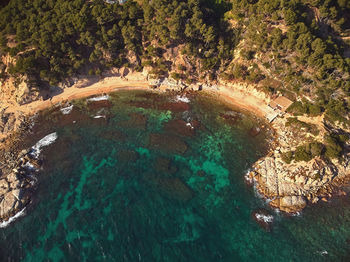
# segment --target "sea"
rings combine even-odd
[[[226,104],[219,98],[200,93],[187,94],[169,93],[163,94],[138,90],[125,90],[102,96],[74,101],[61,107],[44,111],[37,116],[33,129],[24,139],[25,143],[35,147],[40,140],[41,146],[37,153],[42,160],[42,166],[37,175],[36,189],[33,193],[31,204],[10,222],[0,227],[0,261],[169,261],[270,261],[350,261],[350,206],[348,197],[336,197],[327,203],[322,202],[308,207],[299,214],[291,216],[270,208],[268,204],[244,178],[255,162],[266,154],[273,140],[273,132],[267,123],[250,112]],[[256,220],[265,216],[266,223]]]

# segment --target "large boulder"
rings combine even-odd
[[[283,211],[290,213],[296,213],[300,211],[305,208],[307,203],[304,197],[302,196],[283,196],[283,197],[272,200],[270,203],[271,206],[278,208]]]
[[[15,189],[4,194],[1,199],[0,204],[0,220],[5,220],[14,215],[19,211],[25,207],[28,203],[30,199],[28,192],[24,189]]]

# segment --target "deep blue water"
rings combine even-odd
[[[83,100],[76,102],[72,112],[64,116],[59,110],[43,113],[39,118],[30,139],[33,143],[49,133],[57,132],[58,140],[42,151],[44,161],[33,203],[26,211],[26,215],[0,231],[0,249],[2,261],[350,261],[350,210],[347,198],[334,198],[331,203],[323,203],[307,208],[300,216],[288,217],[269,209],[265,204],[244,181],[244,175],[252,164],[267,151],[269,134],[267,130],[256,136],[250,134],[251,127],[265,125],[262,121],[245,112],[232,116],[231,108],[204,95],[188,96],[189,102],[175,102],[177,95],[163,95],[134,91],[121,91],[111,95],[109,101],[89,102]],[[275,218],[271,232],[267,232],[252,219],[252,212],[260,208],[266,208]]]

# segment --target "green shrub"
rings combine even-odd
[[[288,164],[290,164],[293,159],[293,152],[291,151],[287,151],[289,152],[285,152],[281,154],[281,157],[284,162]]]
[[[181,74],[174,72],[173,71],[170,75],[172,79],[173,78],[174,80],[178,80],[177,81],[181,79]]]
[[[295,151],[294,155],[295,161],[299,162],[300,161],[305,161],[307,162],[311,160],[312,159],[312,155],[311,154],[303,144],[302,146],[298,146]]]
[[[312,157],[321,156],[323,153],[324,149],[324,145],[322,143],[318,142],[313,142],[309,144],[308,145],[309,149],[312,156]]]
[[[310,133],[316,136],[319,134],[319,130],[315,124],[311,124],[301,121],[294,117],[290,117],[287,119],[286,126],[292,126],[293,128],[298,130],[305,129],[305,131]]]
[[[339,135],[332,133],[334,134],[329,134],[325,136],[326,148],[325,152],[325,156],[331,158],[339,158],[341,155],[343,143],[341,141],[339,137]]]
[[[317,116],[321,114],[322,112],[322,108],[318,105],[313,104],[309,104],[308,107],[308,111],[311,116]]]
[[[287,111],[291,113],[296,116],[306,114],[308,111],[306,106],[300,101],[295,101],[288,109]]]

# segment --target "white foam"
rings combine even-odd
[[[24,215],[25,215],[25,209],[27,208],[23,208],[22,210],[17,213],[13,216],[11,217],[6,221],[1,222],[0,224],[0,228],[4,228],[7,227],[7,226],[18,218]]]
[[[36,159],[40,154],[42,146],[43,147],[45,147],[55,142],[58,137],[56,132],[55,132],[53,133],[52,133],[39,140],[32,148],[32,150],[31,155],[35,157]]]
[[[70,105],[70,106],[63,108],[62,108],[59,110],[63,113],[62,114],[66,115],[70,113],[71,113],[71,112],[73,109],[73,105]]]
[[[105,118],[107,117],[103,115],[97,115],[93,117],[94,119]]]
[[[275,218],[271,215],[267,215],[256,213],[255,215],[256,219],[260,221],[264,221],[266,223],[272,223],[274,219]]]
[[[254,182],[254,178],[250,176],[250,172],[253,170],[249,169],[246,171],[246,175],[245,173],[244,178],[248,183],[252,184]]]
[[[191,100],[187,97],[178,95],[177,97],[176,95],[175,101],[187,103],[191,102],[189,101]]]
[[[191,129],[195,129],[194,128],[191,123],[186,123],[186,126],[190,127]]]
[[[109,98],[109,95],[103,95],[101,96],[95,97],[87,99],[89,101],[98,101],[109,100],[110,96]]]
[[[32,163],[28,162],[24,165],[23,166],[23,167],[30,171],[37,171],[38,170]]]
[[[328,251],[324,250],[320,251],[317,251],[315,252],[323,256],[328,255]]]

